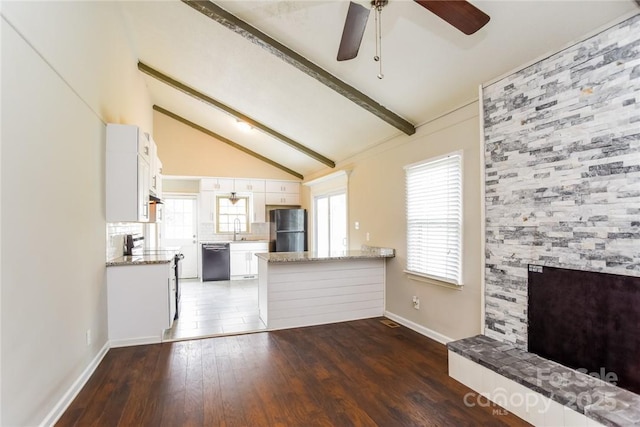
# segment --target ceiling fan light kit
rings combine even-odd
[[[470,35],[476,32],[489,22],[490,18],[488,15],[465,0],[413,0],[418,4],[431,12],[465,34]],[[357,56],[362,40],[370,12],[366,7],[354,2],[350,2],[338,52],[337,61],[351,60]],[[371,0],[371,6],[375,13],[376,37],[376,52],[373,60],[379,63],[378,79],[383,79],[381,55],[381,11],[388,4],[388,0]]]

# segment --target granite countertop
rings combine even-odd
[[[175,254],[180,252],[181,248],[179,247],[164,247],[166,248],[161,248],[149,250],[145,250],[140,254],[129,256],[123,256],[112,259],[106,262],[107,267],[115,266],[138,265],[161,264],[171,263],[175,255]]]
[[[395,257],[395,250],[390,248],[364,246],[359,250],[350,250],[338,252],[327,255],[321,255],[315,252],[281,252],[259,253],[256,254],[257,257],[265,260],[270,263],[303,262],[328,261],[362,259],[388,258]]]

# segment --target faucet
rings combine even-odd
[[[234,233],[233,240],[236,241],[237,239],[237,232],[238,234],[241,230],[241,224],[239,218],[235,218],[234,223]]]

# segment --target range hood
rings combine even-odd
[[[153,203],[162,204],[163,204],[163,200],[150,193],[149,197],[149,201]]]

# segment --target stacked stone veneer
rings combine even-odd
[[[486,335],[527,349],[527,267],[528,263],[636,276],[640,276],[640,14],[626,21],[484,88],[483,95],[485,146],[486,234],[485,290],[486,302]]]

